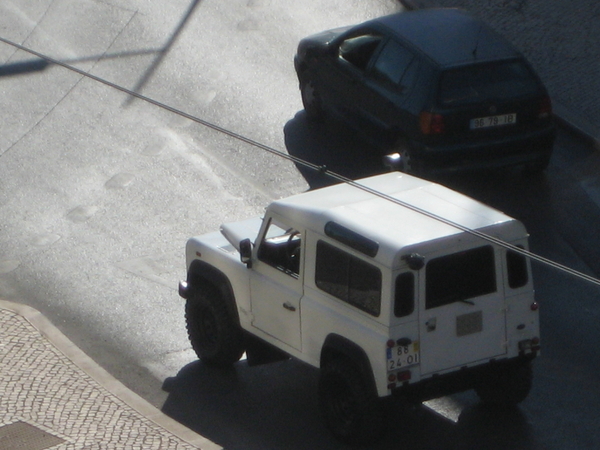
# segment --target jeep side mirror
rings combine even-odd
[[[241,240],[239,245],[240,251],[240,258],[242,263],[246,264],[247,267],[250,268],[252,267],[252,244],[249,238]]]

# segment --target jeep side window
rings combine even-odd
[[[298,277],[300,266],[301,233],[293,228],[288,228],[284,225],[271,221],[268,226],[266,233],[258,248],[258,259],[263,262],[284,272],[291,276]]]
[[[426,309],[434,308],[480,296],[496,292],[496,278],[494,249],[490,246],[481,247],[435,258],[428,262],[426,266]]]
[[[397,276],[396,281],[395,291],[394,314],[397,317],[404,317],[411,314],[414,310],[414,274],[411,272],[405,272]]]
[[[514,289],[525,286],[528,282],[529,278],[526,257],[523,255],[513,250],[507,250],[506,257],[508,280],[509,288]],[[520,246],[518,247],[522,248],[524,247]]]
[[[379,316],[381,307],[381,293],[382,277],[381,272],[377,267],[334,246],[320,240],[317,244],[317,250],[315,274],[315,284],[322,290],[374,316]]]
[[[376,35],[370,34],[367,34],[348,38],[341,43],[339,49],[339,57],[348,62],[363,72],[366,68],[371,58],[382,38],[381,36]]]

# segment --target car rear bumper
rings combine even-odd
[[[485,142],[463,142],[450,145],[430,146],[415,144],[414,149],[414,158],[417,163],[417,171],[429,174],[436,174],[471,171],[500,168],[515,166],[531,166],[542,165],[549,160],[553,147],[557,129],[552,125],[525,135],[514,136]]]

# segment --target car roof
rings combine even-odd
[[[520,53],[504,38],[481,21],[473,17],[464,11],[456,8],[434,8],[415,11],[403,12],[377,18],[365,23],[377,26],[383,26],[399,37],[409,42],[428,56],[440,66],[450,66],[473,62],[480,62],[521,57]]]
[[[461,239],[466,240],[465,230],[451,225],[448,221],[469,229],[482,231],[509,242],[526,237],[527,233],[523,225],[518,221],[491,207],[441,185],[399,172],[394,172],[362,179],[355,182],[367,187],[367,191],[345,183],[307,192],[273,202],[268,209],[303,227],[322,233],[328,223],[333,222],[378,244],[379,248],[376,259],[389,267],[397,266],[400,250],[462,234]],[[406,207],[374,194],[374,190],[410,206]],[[422,210],[425,214],[414,210]],[[443,218],[438,220],[432,216]]]

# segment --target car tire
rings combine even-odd
[[[500,406],[509,407],[515,406],[524,400],[528,395],[532,386],[532,381],[533,375],[530,361],[519,361],[519,362],[508,364],[500,367],[492,368],[484,375],[481,382],[476,386],[475,391],[484,403]]]
[[[186,303],[185,312],[186,323],[188,334],[192,347],[201,361],[207,365],[218,367],[229,367],[239,360],[245,351],[243,331],[237,321],[233,318],[221,296],[215,288],[208,286],[197,289],[193,289]]]
[[[327,427],[337,439],[345,443],[371,443],[381,438],[385,429],[385,415],[382,401],[378,398],[374,388],[370,388],[367,382],[358,367],[346,358],[336,358],[324,364],[321,370],[319,384],[319,405]]]
[[[323,110],[321,97],[312,80],[308,79],[305,79],[300,86],[302,101],[307,117],[310,121],[319,122],[323,120]]]

